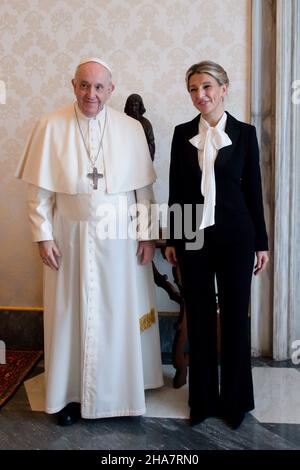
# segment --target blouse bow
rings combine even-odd
[[[224,130],[226,125],[227,116],[225,112],[218,123],[215,127],[210,127],[208,123],[201,116],[199,126],[199,133],[188,141],[198,149],[198,156],[199,164],[202,169],[201,192],[204,197],[203,217],[199,229],[203,229],[210,226],[214,225],[215,221],[215,212],[216,190],[214,166],[215,161],[218,151],[222,148],[232,144],[231,140]]]

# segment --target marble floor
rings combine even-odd
[[[0,412],[0,449],[53,449],[128,450],[174,450],[178,451],[199,450],[300,450],[300,369],[287,362],[280,363],[265,359],[255,359],[253,363],[253,373],[256,407],[253,412],[248,414],[239,429],[234,432],[219,418],[211,418],[193,428],[188,424],[187,387],[176,390],[172,388],[172,379],[174,371],[171,365],[164,365],[165,385],[161,390],[146,391],[147,414],[142,417],[93,420],[82,420],[70,427],[64,428],[57,426],[55,416],[43,414],[43,364],[39,364],[32,375]]]

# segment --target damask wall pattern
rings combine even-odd
[[[227,104],[227,109],[239,118],[248,120],[249,116],[250,88],[249,72],[250,66],[250,0],[13,0],[0,0],[0,80],[5,84],[6,101],[0,100],[0,157],[1,161],[0,184],[0,214],[1,220],[0,243],[0,305],[21,306],[38,306],[42,304],[42,273],[36,247],[31,243],[26,214],[26,189],[24,184],[13,177],[14,173],[28,135],[35,122],[41,115],[73,100],[70,82],[75,68],[80,59],[86,56],[100,56],[111,65],[116,89],[109,104],[122,111],[127,97],[132,92],[142,94],[147,112],[145,116],[153,123],[157,150],[154,163],[159,177],[154,189],[158,202],[166,202],[168,189],[168,175],[170,144],[174,126],[195,116],[197,112],[191,105],[184,83],[185,70],[193,63],[206,59],[217,61],[227,69],[231,83]]]

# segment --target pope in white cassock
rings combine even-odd
[[[154,253],[154,242],[141,234],[136,239],[124,235],[124,224],[131,225],[133,217],[128,208],[137,201],[148,208],[154,200],[152,188],[155,176],[143,128],[138,121],[107,106],[106,103],[114,89],[110,67],[99,58],[88,58],[79,63],[72,83],[77,100],[74,104],[51,113],[40,119],[31,134],[16,175],[29,184],[28,208],[33,240],[38,243],[40,254],[44,264],[44,323],[45,345],[46,413],[58,413],[58,423],[62,425],[72,424],[81,417],[92,418],[138,415],[145,413],[145,400],[144,389],[159,387],[163,384],[160,351],[159,335],[151,261]],[[107,207],[111,210],[104,220],[113,222],[112,227],[117,228],[123,227],[122,235],[113,236],[111,226],[106,233],[101,224]]]

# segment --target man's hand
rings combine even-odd
[[[39,249],[40,255],[44,264],[54,270],[58,270],[59,268],[59,257],[61,257],[61,255],[55,241],[51,240],[46,240],[48,241],[42,241],[38,242]]]
[[[140,258],[140,262],[143,266],[144,265],[152,261],[155,251],[155,241],[153,240],[147,241],[149,240],[146,241],[139,241],[136,255],[141,257]]]

